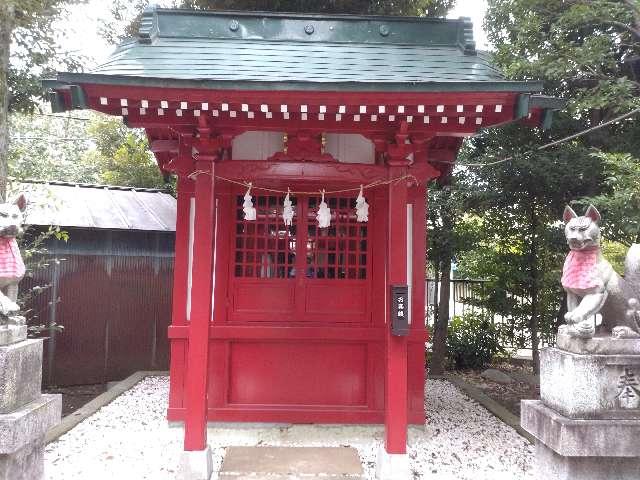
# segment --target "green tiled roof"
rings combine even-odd
[[[152,9],[145,12],[138,37],[125,42],[103,63],[88,74],[58,74],[58,80],[66,81],[205,88],[264,89],[360,90],[373,91],[403,90],[412,91],[459,90],[496,91],[540,91],[540,83],[507,81],[490,63],[490,56],[476,51],[470,22],[466,19],[453,20],[420,18],[386,17],[329,16],[246,12],[198,12],[183,10]]]

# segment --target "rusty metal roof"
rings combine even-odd
[[[28,200],[26,219],[25,223],[29,225],[49,225],[95,229],[155,231],[175,231],[176,217],[176,199],[169,194],[160,190],[60,182],[26,181],[12,184],[11,191],[15,193],[23,192]]]

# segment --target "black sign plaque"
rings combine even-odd
[[[391,285],[391,324],[392,334],[396,336],[407,336],[409,333],[409,312],[410,308],[408,294],[408,285]]]

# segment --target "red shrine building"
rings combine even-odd
[[[384,423],[386,453],[405,454],[408,424],[425,423],[425,321],[426,183],[451,169],[463,139],[485,129],[520,120],[536,127],[550,122],[554,100],[538,95],[540,83],[507,81],[474,46],[470,21],[421,18],[334,16],[151,9],[142,16],[138,37],[123,42],[105,62],[88,73],[61,73],[47,83],[54,112],[85,108],[121,117],[128,126],[145,130],[160,170],[177,176],[178,205],[172,323],[168,333],[171,349],[169,420],[184,422],[185,451],[205,450],[207,421],[323,423]]]

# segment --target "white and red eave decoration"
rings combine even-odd
[[[331,131],[383,131],[405,122],[416,132],[445,133],[449,135],[472,135],[480,128],[520,119],[530,124],[540,124],[545,109],[533,106],[522,109],[518,107],[521,96],[516,92],[348,92],[288,92],[234,91],[186,89],[169,90],[151,87],[129,87],[86,84],[82,86],[89,107],[104,113],[126,117],[129,126],[143,127],[167,125],[196,125],[200,116],[209,117],[219,125],[242,130],[266,128],[285,129],[292,126]],[[62,91],[65,105],[71,103],[70,97]]]

